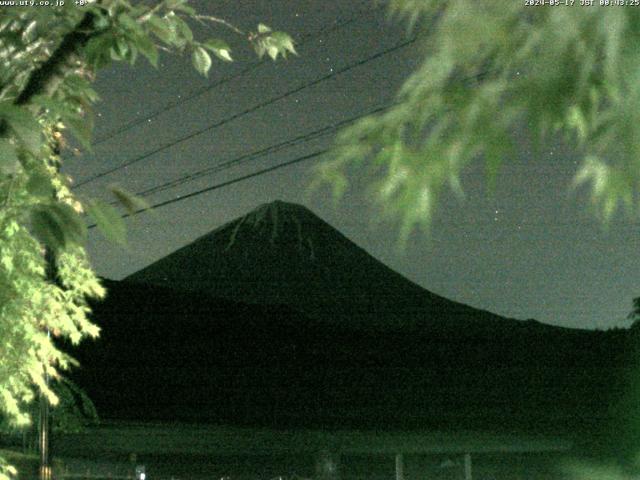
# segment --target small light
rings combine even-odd
[[[144,465],[137,465],[135,469],[135,474],[136,480],[145,480],[146,478],[146,469]]]

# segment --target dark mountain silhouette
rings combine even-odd
[[[101,340],[74,349],[83,366],[72,377],[88,390],[104,417],[144,420],[189,421],[276,426],[371,427],[382,429],[423,428],[569,434],[597,444],[615,417],[623,419],[631,375],[627,370],[635,341],[627,330],[586,331],[508,319],[442,298],[408,281],[373,258],[305,208],[276,201],[227,224],[121,282],[106,281],[109,296],[94,306],[94,319],[103,328]]]
[[[444,330],[379,332],[311,319],[287,307],[244,304],[196,293],[134,283],[107,281],[108,299],[94,306],[94,320],[103,328],[100,340],[84,343],[72,352],[83,365],[70,376],[86,389],[104,418],[156,421],[185,421],[278,427],[428,428],[443,430],[481,430],[571,435],[592,441],[610,422],[627,389],[624,373],[629,335],[622,330],[608,332],[545,328],[534,322],[506,322],[514,327],[490,331],[483,326],[454,335]]]
[[[486,325],[505,320],[498,316],[451,301],[423,289],[381,263],[303,206],[276,201],[260,207],[240,218],[228,223],[134,274],[128,277],[129,281],[202,292],[219,297],[260,304],[285,304],[311,317],[370,328],[417,327],[429,323],[452,322],[457,329],[461,322],[480,322]]]

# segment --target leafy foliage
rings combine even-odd
[[[46,379],[61,379],[60,372],[75,362],[54,343],[55,336],[77,343],[87,336],[96,337],[100,331],[89,319],[88,299],[102,297],[105,292],[88,263],[84,245],[86,234],[85,214],[89,215],[108,238],[125,244],[126,232],[120,213],[106,203],[91,199],[78,199],[70,190],[71,179],[60,173],[60,152],[66,145],[64,133],[70,132],[84,148],[91,148],[92,115],[90,106],[99,99],[91,84],[98,70],[115,61],[126,61],[132,64],[142,55],[153,65],[158,65],[160,50],[190,54],[196,70],[206,76],[213,65],[210,53],[224,62],[232,61],[229,44],[217,38],[200,41],[194,35],[189,23],[196,21],[221,26],[245,37],[259,53],[264,50],[273,58],[295,52],[291,37],[261,25],[258,34],[246,33],[220,18],[199,15],[183,0],[163,0],[151,6],[122,0],[101,0],[77,9],[70,1],[60,8],[38,9],[4,9],[0,21],[0,213],[0,392],[0,415],[13,426],[23,426],[31,422],[28,407],[39,392],[53,404],[80,399],[80,405],[89,405],[78,391],[65,384],[66,388],[56,392]],[[120,188],[114,187],[111,193],[129,212],[149,207]],[[0,458],[0,480],[16,473]]]
[[[260,23],[257,28],[257,33],[253,33],[250,38],[252,39],[257,54],[258,54],[261,59],[265,53],[275,60],[279,54],[286,58],[287,52],[296,54],[295,48],[292,39],[285,32],[273,32],[270,27]]]
[[[526,124],[538,143],[560,133],[584,155],[584,162],[576,174],[574,186],[590,185],[592,204],[597,215],[606,221],[622,206],[632,212],[637,206],[637,195],[640,184],[640,88],[640,50],[637,46],[640,11],[630,8],[584,8],[578,4],[561,8],[523,8],[521,3],[496,0],[390,0],[391,13],[408,21],[412,29],[418,30],[425,54],[421,64],[399,91],[396,105],[384,113],[366,118],[342,132],[337,141],[334,158],[320,168],[319,177],[333,186],[335,195],[340,195],[348,185],[349,168],[363,166],[379,180],[372,185],[374,196],[389,212],[402,218],[401,236],[405,239],[418,223],[429,224],[440,194],[445,187],[462,196],[461,174],[474,160],[482,159],[485,163],[489,186],[493,183],[503,161],[512,151],[512,132]]]
[[[51,425],[53,432],[75,433],[83,430],[86,426],[98,423],[99,419],[95,406],[91,400],[81,388],[69,379],[62,377],[58,381],[51,383],[51,389],[59,399],[58,403],[50,412]],[[24,407],[31,417],[38,415],[39,405],[39,401],[36,399]],[[0,416],[0,432],[15,432],[15,428],[5,419]],[[27,427],[32,435],[37,435],[36,429],[32,425]],[[32,443],[36,444],[37,440]]]
[[[640,297],[637,297],[633,299],[633,307],[631,312],[629,313],[627,318],[632,321],[634,326],[640,325],[638,322],[640,319]]]
[[[95,406],[91,400],[82,389],[70,380],[64,378],[52,386],[59,399],[59,404],[51,411],[51,427],[54,432],[76,433],[82,431],[86,426],[98,423],[99,419]]]

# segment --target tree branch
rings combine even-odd
[[[87,43],[96,33],[93,29],[94,15],[92,12],[87,12],[74,30],[64,36],[61,43],[48,60],[44,62],[41,66],[32,72],[24,88],[15,100],[14,104],[19,105],[25,105],[35,96],[39,94],[52,92],[57,84],[64,76],[64,69],[68,66],[70,59],[78,53],[79,49]]]
[[[229,22],[223,19],[217,17],[206,15],[194,15],[193,18],[200,20],[205,20],[209,21],[213,23],[218,23],[223,25],[230,29],[236,33],[243,36],[246,35],[245,32],[235,26]]]
[[[65,75],[65,70],[69,65],[70,61],[91,38],[97,34],[93,27],[95,15],[91,12],[87,12],[75,28],[64,36],[60,44],[50,57],[30,74],[25,86],[13,103],[19,106],[28,104],[34,96],[44,93],[49,94],[53,92]],[[7,130],[7,123],[3,121],[0,124],[0,138],[6,136]]]

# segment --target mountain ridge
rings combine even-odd
[[[598,331],[563,328],[534,321],[512,320],[448,300],[412,283],[377,260],[303,206],[273,201],[225,224],[119,283],[107,280],[108,298],[93,305],[93,319],[102,329],[102,339],[95,344],[81,344],[73,354],[84,367],[73,375],[109,418],[178,421],[302,428],[318,427],[461,429],[570,435],[580,440],[612,434],[615,439],[627,427],[624,413],[638,402],[626,396],[633,377],[629,359],[637,358],[634,337],[625,330]]]
[[[210,295],[257,304],[285,304],[311,317],[345,321],[365,327],[378,328],[421,328],[430,317],[492,322],[516,321],[442,297],[416,284],[376,259],[333,227],[302,205],[277,200],[260,206],[246,214],[228,222],[126,278],[126,281],[205,292]]]
[[[387,428],[457,428],[538,433],[589,431],[595,423],[606,426],[615,416],[610,407],[620,408],[627,382],[624,366],[632,353],[627,331],[596,331],[540,328],[529,322],[506,322],[503,329],[486,328],[479,323],[463,331],[437,328],[420,332],[365,329],[309,318],[287,306],[244,304],[193,292],[122,281],[104,281],[109,296],[92,304],[92,318],[102,329],[101,338],[69,348],[82,366],[70,375],[94,400],[103,418],[155,421],[191,421],[283,427],[340,426]]]

